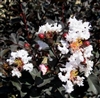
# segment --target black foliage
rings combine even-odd
[[[75,90],[71,92],[71,96],[75,97],[76,98],[83,98],[85,96],[85,92],[88,90],[89,86],[87,81],[84,81],[84,86],[80,86],[79,88],[79,86],[75,86],[74,88]]]

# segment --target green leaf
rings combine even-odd
[[[0,57],[2,57],[8,52],[9,52],[10,49],[3,49],[5,50],[1,50],[0,53]]]
[[[40,77],[40,74],[42,73],[38,72],[39,71],[35,68],[34,67],[30,74],[35,81],[35,77],[38,76]]]
[[[95,55],[96,55],[96,58],[99,58],[100,55],[98,51],[97,51]]]
[[[49,88],[42,90],[42,93],[46,93],[47,95],[51,95],[51,91],[53,87],[49,87]]]
[[[36,86],[37,85],[41,85],[43,83],[43,79],[39,77],[36,76],[35,81]]]
[[[28,71],[22,71],[22,75],[19,80],[20,82],[26,84],[26,85],[30,85],[34,84],[34,80]]]
[[[96,94],[100,93],[100,84],[98,78],[93,74],[92,74],[88,77],[89,89],[87,90],[94,92],[92,93]]]
[[[10,46],[11,51],[13,51],[17,50],[18,46],[19,45],[13,45],[15,44],[11,45]]]
[[[54,77],[50,77],[52,78],[46,79],[43,81],[44,82],[38,85],[37,86],[37,87],[41,87],[51,82],[52,79],[53,81]]]
[[[63,95],[63,91],[65,91],[65,89],[62,85],[61,87],[57,88],[58,90],[61,94],[62,95]]]
[[[30,96],[29,98],[33,98],[34,97]],[[35,97],[34,98],[39,98],[39,96]]]
[[[17,89],[20,93],[21,97],[22,98],[28,93],[23,93],[21,90],[22,86],[20,82],[18,81],[11,81],[12,85],[17,88]]]

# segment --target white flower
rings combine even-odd
[[[20,57],[25,65],[27,63],[31,60],[32,57],[28,56],[28,52],[27,51],[22,49],[22,50],[17,51],[17,55],[18,59]]]
[[[11,52],[11,57],[13,57],[15,59],[17,56],[17,52]]]
[[[22,57],[27,57],[28,56],[28,52],[26,50],[22,49],[20,51],[19,49],[16,53],[17,57],[24,58]]]
[[[11,56],[10,59],[7,59],[7,63],[8,61],[10,65],[13,64],[16,58],[21,58],[21,59],[25,65],[27,63],[31,60],[32,57],[28,56],[28,52],[27,51],[22,49],[23,50],[19,50],[15,52],[11,52]]]
[[[25,64],[29,62],[32,58],[33,57],[28,56],[30,57],[23,56],[22,59],[23,63]]]
[[[70,77],[70,72],[74,69],[71,63],[67,62],[65,66],[65,68],[60,68],[61,73],[60,71],[58,74],[58,76],[62,82],[66,82]],[[62,72],[66,73],[63,75]]]
[[[29,56],[28,57],[28,52],[27,51],[22,49],[23,50],[14,51],[16,52],[11,52],[11,56],[9,60],[8,58],[7,61],[10,65],[14,63],[18,65],[16,68],[17,69],[14,68],[13,72],[12,70],[13,74],[12,73],[13,77],[15,75],[19,72],[20,74],[20,71],[18,71],[17,67],[20,67],[24,70],[31,72],[33,70],[33,66],[31,62],[30,64],[29,61],[33,58]],[[14,70],[17,72],[15,73],[14,74]],[[18,59],[18,60],[17,61],[17,59]]]
[[[82,20],[78,20],[74,17],[72,18],[71,16],[68,22],[70,23],[69,26],[69,30],[77,32],[78,30],[80,32],[85,31],[90,29],[91,25],[89,25],[89,22],[82,22]]]
[[[45,33],[45,32],[50,30],[50,28],[51,24],[50,26],[47,22],[45,25],[40,26],[38,32],[36,32],[36,34]]]
[[[58,72],[58,76],[62,82],[66,82],[68,79],[69,77],[70,76],[66,73],[64,76],[61,71],[59,74]]]
[[[62,28],[63,27],[59,24],[55,23],[51,25],[53,25],[52,28],[53,33],[54,31],[59,32],[61,32]]]
[[[21,77],[21,73],[17,68],[13,68],[12,72],[11,70],[12,76],[17,76],[19,79]]]
[[[93,61],[86,59],[87,68],[86,66],[85,71],[85,76],[88,77],[91,73],[92,69],[93,70],[92,66],[93,68]]]
[[[74,90],[72,82],[69,80],[68,80],[65,86],[64,84],[63,86],[66,90],[66,92],[70,93]]]
[[[55,23],[51,24],[47,23],[44,25],[40,26],[38,32],[35,33],[37,34],[50,32],[60,32],[62,30],[62,26],[59,24]]]
[[[90,45],[84,48],[84,56],[85,58],[93,56],[93,54],[91,53],[93,49],[92,45]]]
[[[87,78],[91,73],[91,72],[93,69],[93,61],[92,61],[88,59],[86,59],[85,63],[86,61],[86,66],[80,64],[79,69],[80,67],[80,72],[84,72],[84,74]]]
[[[75,62],[78,66],[80,63],[80,62],[84,61],[84,58],[82,52],[79,50],[75,52],[69,57],[71,58],[67,59],[72,63],[75,64]]]
[[[67,49],[69,45],[68,44],[66,41],[61,40],[61,42],[62,46],[58,45],[58,50],[61,51],[62,54],[66,54],[70,51]]]
[[[80,38],[84,40],[84,39],[87,40],[90,38],[90,34],[89,30],[85,30],[83,31],[80,33],[81,32],[76,33],[78,34]]]
[[[75,81],[73,81],[75,85],[76,84],[79,86],[84,86],[83,82],[85,78],[83,77],[77,76]]]
[[[82,20],[78,20],[74,17],[72,18],[70,18],[68,22],[69,22],[69,27],[68,36],[66,38],[69,42],[73,42],[77,40],[79,38],[84,40],[85,39],[86,40],[91,37],[90,36],[89,30],[91,26],[90,24],[89,26],[89,22],[82,22]]]
[[[10,59],[5,60],[8,62],[9,62],[10,65],[14,63],[15,58],[11,57],[10,58]]]
[[[29,64],[25,64],[23,67],[24,70],[31,72],[33,69],[33,64],[31,63],[27,63]]]
[[[69,31],[67,37],[66,35],[66,40],[70,42],[75,42],[79,37],[77,33],[73,31]]]

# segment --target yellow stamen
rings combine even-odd
[[[16,58],[14,62],[15,65],[16,63],[17,67],[23,66],[23,60],[22,62],[21,58]]]
[[[78,75],[78,71],[76,70],[72,70],[70,73],[70,80],[72,80],[73,81],[76,77]]]
[[[82,44],[82,43],[81,39],[77,39],[76,41],[71,43],[70,46],[73,50],[78,50],[79,48]]]

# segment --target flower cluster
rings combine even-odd
[[[48,38],[53,38],[53,37],[57,32],[61,32],[62,28],[63,27],[59,24],[55,23],[51,24],[47,23],[44,25],[39,27],[38,33],[37,31],[36,34],[40,37],[38,38],[44,39],[45,38],[50,39]]]
[[[49,47],[46,45],[48,44],[49,46],[48,40],[51,39],[52,41],[55,34],[61,38],[60,39],[60,43],[59,41],[55,42],[60,44],[57,44],[57,46],[52,45],[50,45],[56,49],[56,51],[60,51],[60,54],[58,53],[59,56],[63,56],[59,58],[61,59],[64,55],[67,60],[66,59],[66,64],[62,63],[62,67],[59,68],[58,76],[62,82],[64,82],[66,83],[62,85],[65,87],[66,91],[66,92],[71,93],[74,89],[74,85],[83,86],[84,86],[84,79],[90,75],[92,70],[93,65],[93,61],[90,60],[90,57],[93,56],[92,52],[93,48],[89,41],[87,40],[90,38],[90,34],[89,29],[90,31],[91,25],[90,26],[89,22],[83,22],[82,20],[78,20],[74,17],[70,17],[69,21],[68,22],[68,28],[69,28],[67,33],[62,33],[62,26],[59,24],[55,23],[51,24],[47,23],[39,28],[38,32],[36,33],[40,39],[44,40],[37,43],[41,46],[41,49],[44,49],[44,47]],[[39,66],[44,76],[47,71],[47,65],[46,67],[43,63]],[[63,36],[64,37],[60,37],[60,36],[62,35]],[[44,42],[47,43],[47,44],[44,44]]]
[[[33,69],[33,64],[31,63],[30,62],[32,58],[33,57],[28,56],[28,52],[26,50],[22,49],[23,50],[18,50],[14,52],[11,52],[11,56],[8,60],[7,58],[7,62],[9,63],[9,67],[10,65],[12,69],[11,74],[12,72],[12,76],[17,76],[19,79],[21,76],[21,71],[24,70],[31,72]]]
[[[62,28],[62,26],[60,24],[56,23],[49,24],[48,22],[44,25],[40,26],[38,32],[36,32],[36,36],[37,34],[39,38],[43,40],[44,40],[44,42],[40,40],[37,40],[37,42],[39,46],[39,50],[43,49],[41,50],[43,50],[47,48],[49,43],[47,43],[48,41],[48,39],[53,39],[54,35],[57,35],[58,32],[61,32]],[[45,58],[44,56],[44,58],[40,65],[39,66],[40,71],[43,73],[44,76],[49,70],[49,67],[47,65],[47,59],[50,58],[48,59],[52,61],[52,59],[48,53]]]
[[[93,48],[89,41],[88,41],[90,37],[89,28],[90,30],[91,26],[89,23],[90,22],[83,22],[82,20],[78,20],[74,17],[71,17],[68,22],[68,28],[69,28],[67,33],[62,33],[62,25],[57,23],[53,23],[51,24],[47,23],[44,25],[40,26],[38,32],[36,32],[36,34],[40,39],[36,40],[36,41],[39,46],[38,51],[42,54],[40,54],[43,59],[38,65],[37,65],[39,69],[43,74],[44,76],[48,71],[52,70],[48,68],[48,60],[50,61],[54,60],[49,52],[45,54],[43,51],[44,50],[48,47],[49,48],[50,46],[53,50],[52,51],[57,58],[58,56],[58,63],[60,63],[59,60],[63,58],[63,57],[67,58],[65,64],[62,60],[61,66],[63,66],[59,68],[58,76],[61,81],[64,82],[63,86],[65,87],[66,91],[66,92],[71,93],[74,89],[74,85],[83,86],[84,86],[84,82],[85,78],[89,76],[91,73],[93,65],[93,61],[91,61],[90,57],[93,56],[92,52]],[[32,57],[28,56],[29,55],[27,51],[22,49],[14,52],[11,52],[11,56],[7,61],[12,68],[12,72],[11,70],[12,76],[22,77],[21,76],[21,71],[24,70],[31,72],[33,69],[33,64],[29,61],[31,61]],[[56,35],[58,39],[54,42],[54,39]],[[35,56],[37,59],[38,53]],[[50,42],[50,41],[54,43],[53,44],[51,43]]]
[[[90,60],[90,58],[93,54],[92,53],[93,48],[89,41],[87,40],[90,38],[90,34],[89,30],[91,26],[90,24],[89,26],[89,22],[82,22],[82,20],[78,20],[74,17],[71,17],[68,22],[68,26],[69,28],[68,32],[64,38],[65,39],[61,39],[61,45],[58,45],[58,49],[61,53],[63,55],[68,55],[68,60],[67,58],[66,64],[62,64],[62,68],[61,66],[60,71],[58,74],[59,77],[62,82],[64,82],[66,83],[62,85],[65,87],[66,91],[66,92],[71,93],[74,89],[74,85],[83,86],[84,86],[84,81],[85,77],[88,77],[91,73],[93,65],[93,61]],[[81,72],[81,76],[80,74]]]

